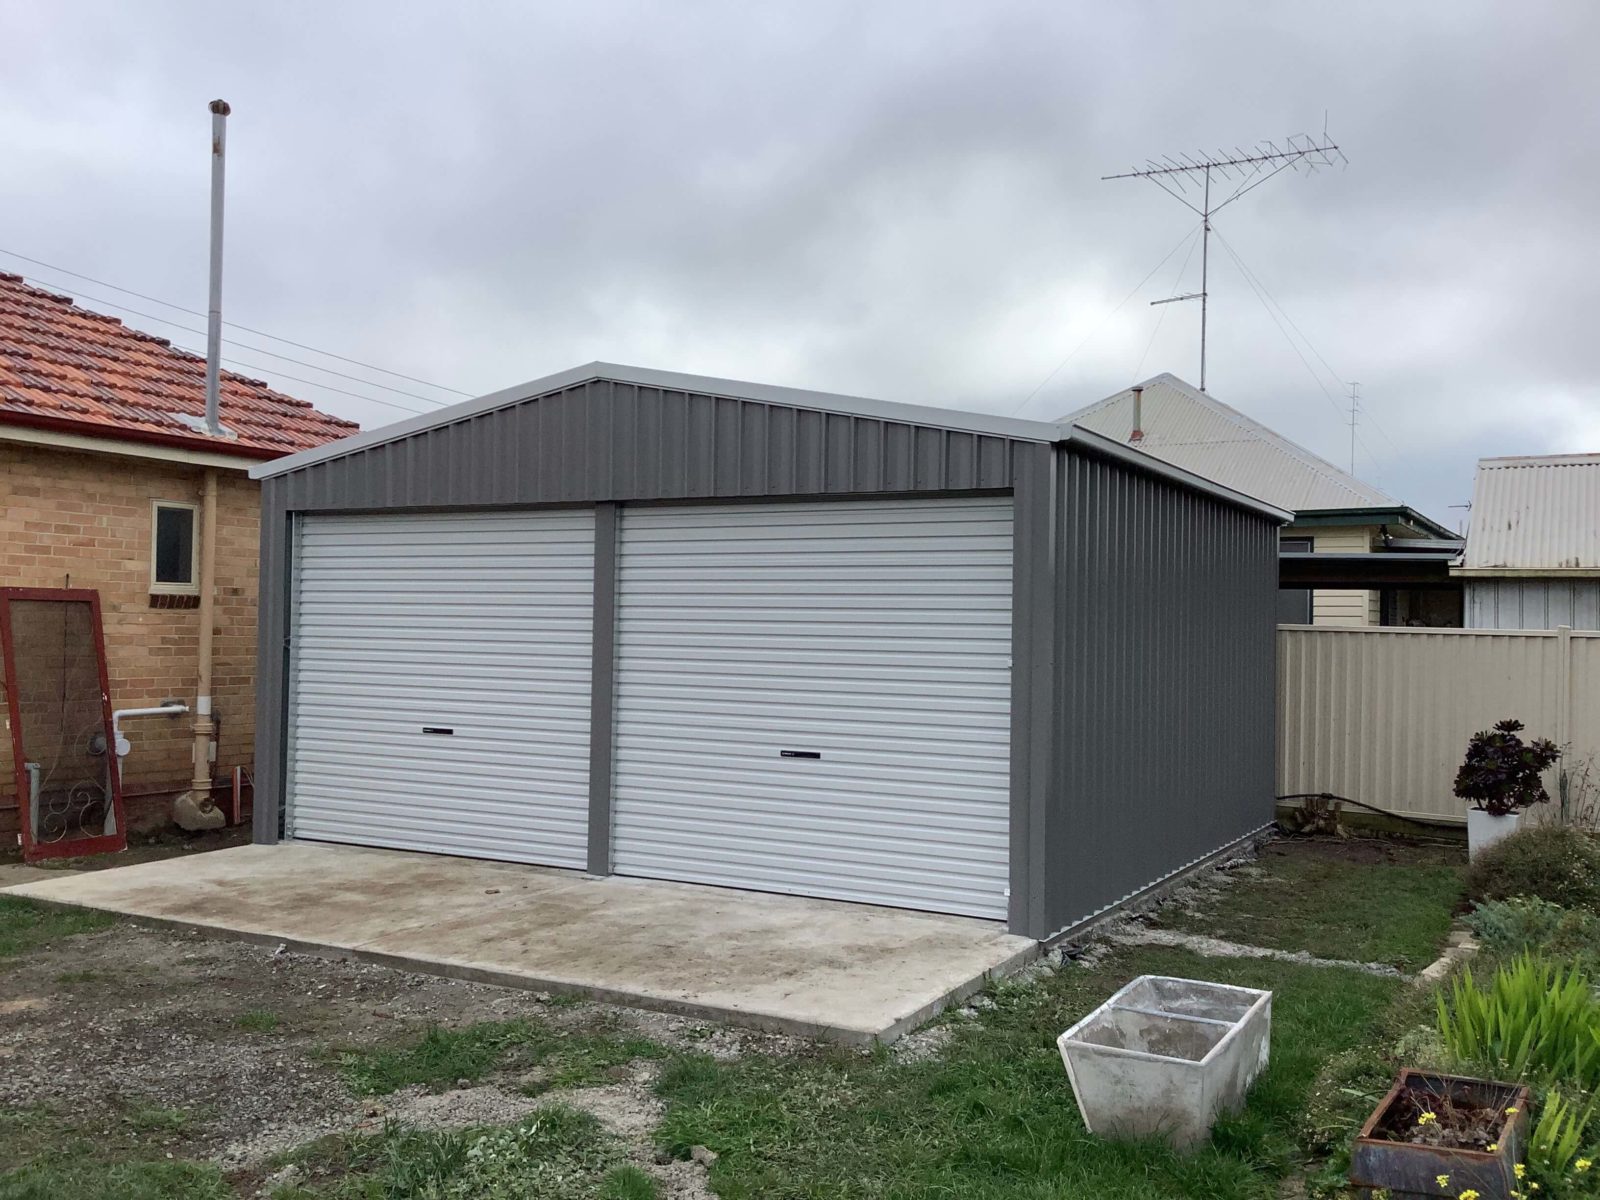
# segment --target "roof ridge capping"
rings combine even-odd
[[[603,381],[750,401],[1048,444],[1076,442],[1088,450],[1280,520],[1287,520],[1290,513],[1177,467],[1157,457],[1124,446],[1074,425],[906,403],[595,361],[252,467],[251,478],[262,479],[279,475],[590,382]]]
[[[1600,452],[1579,452],[1564,454],[1485,457],[1478,460],[1478,469],[1507,469],[1521,467],[1583,466],[1600,464]]]

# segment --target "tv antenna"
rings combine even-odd
[[[1201,307],[1199,391],[1206,391],[1206,355],[1208,292],[1208,254],[1212,215],[1286,169],[1313,173],[1319,168],[1348,162],[1338,146],[1329,139],[1325,128],[1320,140],[1312,135],[1293,135],[1281,144],[1266,140],[1251,149],[1236,147],[1232,154],[1221,150],[1214,156],[1181,154],[1146,160],[1146,166],[1123,173],[1105,176],[1101,180],[1147,179],[1202,217],[1202,283],[1199,291],[1151,302],[1152,306],[1198,299]],[[1224,199],[1212,203],[1212,176],[1236,185]],[[1198,206],[1187,197],[1191,189],[1198,189]]]
[[[1353,476],[1355,472],[1356,445],[1357,441],[1357,425],[1360,408],[1360,382],[1351,382],[1347,385],[1349,389],[1350,413],[1349,423],[1351,432],[1350,447],[1350,472]]]

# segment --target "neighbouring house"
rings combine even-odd
[[[1289,514],[1083,428],[593,363],[251,469],[262,485],[262,578],[254,835],[440,853],[965,914],[1045,938],[1251,835],[1273,819],[1274,649],[1278,530]]]
[[[164,820],[174,798],[253,762],[259,487],[248,475],[249,466],[349,435],[358,427],[232,372],[223,373],[220,404],[223,437],[204,431],[204,360],[8,274],[0,274],[0,584],[11,607],[20,588],[96,593],[102,615],[109,708],[124,709],[183,702],[189,715],[132,719],[125,728],[132,750],[121,762],[122,791],[130,825]],[[13,707],[0,743],[0,835],[12,841],[39,785],[14,754],[12,735],[20,735]],[[211,728],[197,716],[202,615],[212,616]],[[201,593],[207,545],[214,550],[215,582],[210,598]],[[29,829],[41,844],[72,832],[49,822]],[[37,671],[26,667],[16,689],[38,684]],[[73,752],[82,755],[87,737],[75,730]],[[205,763],[196,771],[196,745],[207,745]],[[31,768],[49,783],[50,763]]]
[[[1600,630],[1600,454],[1481,458],[1476,470],[1469,533],[1461,563],[1452,573],[1465,584],[1467,627],[1490,629],[1553,629],[1563,626],[1584,630]]]
[[[1448,558],[1460,550],[1460,538],[1441,525],[1177,377],[1165,373],[1060,418],[1295,514],[1281,536],[1284,555],[1338,556],[1311,565],[1295,564],[1304,574],[1374,583],[1371,587],[1282,588],[1280,596],[1279,622],[1342,626],[1397,625],[1461,626],[1461,586],[1448,578]]]

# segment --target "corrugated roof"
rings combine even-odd
[[[1129,442],[1133,429],[1133,387],[1059,419],[1095,431],[1235,490],[1288,510],[1394,506],[1397,500],[1169,373],[1163,373],[1137,386],[1142,388],[1142,440]]]
[[[221,373],[220,422],[233,436],[215,437],[205,433],[205,359],[172,347],[166,340],[128,328],[117,319],[76,306],[71,299],[27,284],[20,276],[0,272],[0,423],[71,429],[93,436],[164,442],[260,459],[296,452],[347,436],[360,427],[229,370]]]
[[[1470,527],[1462,566],[1464,570],[1515,570],[1535,573],[1600,570],[1600,454],[1486,458],[1478,462],[1472,502]]]

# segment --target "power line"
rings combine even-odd
[[[441,406],[447,402],[308,362],[260,347],[233,340],[232,344],[255,353],[261,353],[294,364],[368,386],[375,387],[420,400],[430,405]],[[85,293],[74,291],[74,298],[117,309],[145,319],[155,321],[189,333],[206,336],[206,331],[183,325],[179,322]],[[340,389],[313,381],[302,380],[283,373],[276,367],[257,366],[252,369],[267,371],[287,379],[291,379],[336,391]],[[426,411],[372,397],[360,396],[375,403],[386,404],[412,412]],[[60,286],[49,281],[25,276],[34,282],[54,286]],[[343,392],[354,397],[357,393]]]
[[[1283,306],[1219,231],[1215,231],[1241,271],[1271,306],[1277,310],[1326,370],[1330,378],[1340,387],[1350,386],[1331,365]],[[1372,426],[1377,429],[1397,456],[1401,453],[1400,448],[1371,409],[1364,409]]]
[[[274,367],[269,367],[225,356],[221,360],[233,366],[269,373],[278,378],[304,384],[364,401],[420,415],[429,411],[396,402],[350,391],[320,382],[286,374]],[[202,360],[206,357],[203,352],[172,342],[173,347]]]
[[[1199,233],[1198,227],[1193,231],[1184,235],[1128,294],[1086,335],[1082,341],[1059,362],[1008,415],[1015,416],[1023,410],[1065,366],[1097,336],[1113,318],[1185,244],[1191,242]]]
[[[224,325],[344,362],[432,388],[469,398],[472,393],[395,371],[230,321],[223,321]],[[0,246],[0,253],[57,272],[192,315],[205,318],[208,314],[13,251]]]
[[[1231,246],[1219,233],[1218,239],[1240,270],[1242,275],[1307,370],[1313,380],[1343,422],[1344,412],[1287,329],[1264,295]]]
[[[1163,305],[1154,328],[1133,373],[1133,381],[1136,382],[1141,378],[1144,364],[1162,326],[1168,308]],[[1174,292],[1182,279],[1193,254],[1198,238],[1191,240],[1189,247],[1169,292]],[[1197,229],[1197,234],[1201,231]]]

